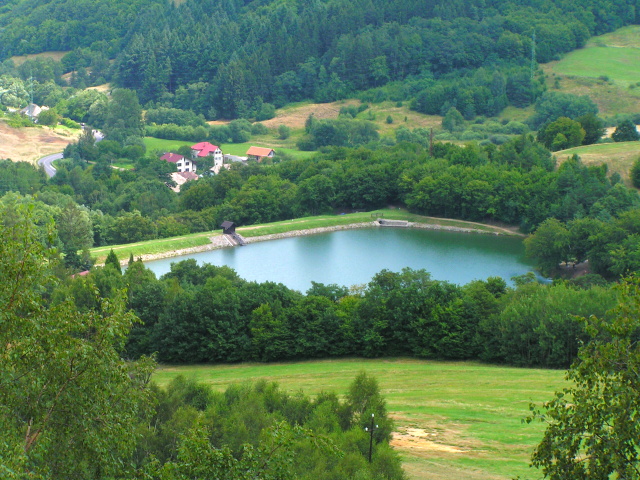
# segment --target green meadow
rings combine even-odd
[[[470,362],[441,362],[410,359],[341,359],[293,363],[175,366],[160,366],[152,378],[160,385],[165,385],[174,377],[181,374],[207,384],[217,391],[223,391],[228,385],[264,379],[278,383],[283,390],[313,395],[323,391],[333,391],[343,396],[356,374],[363,370],[377,379],[396,425],[393,444],[402,455],[404,467],[410,479],[509,479],[518,476],[523,479],[542,478],[541,473],[528,467],[532,450],[542,437],[543,425],[538,423],[523,424],[531,402],[539,404],[552,398],[554,391],[561,390],[565,384],[563,371],[528,369],[486,365]]]
[[[640,82],[640,49],[633,47],[621,47],[593,46],[573,51],[567,55],[554,68],[555,72],[562,75],[572,75],[588,77],[606,77],[610,80],[626,86]]]
[[[273,135],[262,135],[260,136],[254,136],[249,142],[241,143],[232,143],[219,145],[224,154],[229,154],[239,156],[246,156],[246,152],[252,145],[273,148],[277,153],[284,154],[297,158],[308,158],[316,152],[306,152],[295,149],[293,144],[285,143],[274,138]],[[167,152],[171,151],[176,152],[181,146],[188,145],[192,145],[198,142],[174,140],[168,140],[151,137],[145,137],[144,142],[148,152]]]

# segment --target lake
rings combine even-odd
[[[270,281],[282,283],[290,288],[305,292],[311,285],[311,281],[327,284],[333,283],[348,286],[368,283],[375,274],[384,269],[399,271],[405,267],[428,270],[434,279],[443,280],[463,285],[474,279],[485,279],[490,276],[499,276],[510,282],[510,278],[533,270],[532,264],[525,258],[522,238],[435,230],[426,230],[407,228],[365,228],[253,243],[246,246],[229,248],[146,262],[146,266],[159,276],[170,271],[171,263],[190,258],[196,259],[199,264],[227,265],[237,271],[240,276],[246,280],[259,282]]]

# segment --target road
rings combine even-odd
[[[63,153],[57,153],[53,154],[43,157],[36,162],[43,167],[48,177],[50,178],[54,176],[57,170],[53,167],[52,162],[63,158]]]
[[[52,162],[63,158],[63,153],[57,153],[46,156],[42,158],[37,161],[38,165],[42,165],[44,169],[49,178],[53,177],[57,170],[53,167]],[[104,139],[104,135],[101,131],[97,130],[92,131],[96,143]]]

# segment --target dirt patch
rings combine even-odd
[[[437,452],[451,454],[467,453],[469,449],[463,449],[456,446],[444,444],[438,441],[439,434],[435,432],[428,432],[424,429],[412,427],[400,427],[397,432],[393,432],[390,444],[395,448],[416,453],[419,452]]]
[[[60,61],[64,55],[68,53],[67,51],[50,51],[36,54],[31,54],[11,57],[11,58],[16,66],[22,65],[25,61],[30,60],[37,58],[51,58],[56,61]]]
[[[37,160],[47,155],[61,152],[70,143],[76,141],[80,134],[80,130],[74,131],[66,130],[59,128],[55,130],[51,128],[47,127],[11,128],[5,121],[0,121],[0,159],[4,159],[8,158],[14,161],[24,161],[35,164]]]
[[[333,119],[338,117],[341,107],[349,105],[358,105],[361,103],[357,100],[349,100],[323,104],[307,104],[288,108],[278,111],[275,118],[261,122],[269,128],[276,128],[281,125],[284,125],[294,129],[303,128],[309,115],[313,114],[316,119]]]

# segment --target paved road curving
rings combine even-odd
[[[63,153],[57,153],[55,154],[48,155],[42,158],[37,161],[38,165],[41,165],[44,169],[49,178],[53,177],[57,170],[53,167],[52,162],[63,158]]]

